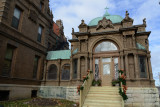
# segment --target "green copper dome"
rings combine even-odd
[[[117,15],[110,15],[107,10],[109,8],[106,8],[106,13],[103,15],[103,17],[99,17],[93,19],[89,22],[88,26],[92,26],[97,25],[99,21],[103,19],[103,18],[104,17],[106,17],[106,19],[110,19],[112,22],[113,23],[120,23],[123,19],[121,16]]]

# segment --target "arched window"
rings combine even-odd
[[[109,41],[106,41],[102,42],[96,46],[95,51],[96,52],[100,52],[109,51],[113,51],[118,50],[117,46],[113,43]]]
[[[70,64],[64,64],[62,68],[62,72],[61,77],[62,80],[69,80],[70,78]]]
[[[49,66],[48,75],[48,79],[56,80],[57,78],[57,66],[54,64],[53,64]]]

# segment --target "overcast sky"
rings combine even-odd
[[[60,19],[63,21],[64,27],[64,32],[67,38],[70,39],[72,38],[71,33],[73,27],[77,32],[78,30],[78,26],[81,22],[82,19],[84,19],[86,24],[87,24],[94,18],[101,16],[105,13],[105,8],[107,7],[109,8],[108,12],[112,15],[119,15],[123,17],[124,19],[125,15],[125,11],[128,10],[130,17],[134,19],[134,25],[137,24],[142,24],[144,18],[146,18],[147,24],[147,31],[152,31],[150,36],[149,39],[151,55],[152,69],[154,76],[155,81],[156,79],[156,85],[160,84],[159,81],[158,76],[158,72],[160,72],[160,7],[159,2],[160,0],[50,0],[50,8],[52,9],[54,16],[54,21],[58,20],[56,19]]]

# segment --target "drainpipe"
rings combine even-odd
[[[58,75],[59,73],[58,85],[59,86],[60,86],[60,82],[61,72],[61,59],[58,60],[59,66],[59,71]]]

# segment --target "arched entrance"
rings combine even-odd
[[[98,43],[97,44],[93,49],[93,66],[95,78],[95,80],[101,79],[102,83],[102,86],[110,86],[112,81],[112,79],[117,79],[118,77],[118,72],[117,72],[119,68],[119,49],[117,45],[114,42],[107,40],[103,41],[102,41]]]

